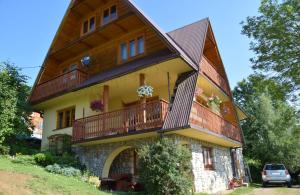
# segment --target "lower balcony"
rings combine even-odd
[[[74,89],[76,87],[88,78],[87,74],[77,69],[74,70],[69,72],[68,72],[48,81],[42,83],[36,86],[31,96],[30,101],[32,103],[38,102],[63,92]]]
[[[226,120],[222,117],[212,111],[204,106],[197,102],[193,102],[192,110],[190,119],[190,123],[197,126],[208,130],[219,135],[224,136],[236,141],[241,142],[242,142],[240,129],[234,124],[229,121]]]
[[[72,141],[75,143],[107,137],[121,135],[126,135],[127,133],[131,133],[142,130],[144,131],[147,130],[160,129],[163,125],[168,109],[168,103],[162,100],[158,101],[153,101],[128,107],[120,110],[104,113],[97,115],[76,120],[75,121],[73,127]]]

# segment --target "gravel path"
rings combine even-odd
[[[251,192],[246,195],[300,195],[300,188],[298,187],[289,188],[285,187],[268,187],[264,188],[258,188]]]

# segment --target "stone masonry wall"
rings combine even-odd
[[[231,161],[230,150],[229,148],[223,147],[178,135],[172,135],[168,136],[174,139],[179,144],[188,144],[191,150],[192,154],[192,160],[194,179],[194,188],[195,192],[206,192],[213,193],[224,190],[228,187],[228,183],[233,177]],[[87,147],[79,147],[75,150],[79,157],[81,162],[91,171],[97,176],[101,177],[102,172],[104,164],[110,153],[116,149],[122,146],[131,146],[135,148],[139,148],[140,144],[149,143],[153,142],[154,138],[146,138],[148,139],[133,140],[124,142],[120,142],[105,144],[95,145]],[[202,146],[208,146],[213,148],[213,154],[214,170],[205,170],[203,162]],[[238,155],[241,157],[238,157],[242,159],[242,156]]]

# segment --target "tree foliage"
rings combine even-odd
[[[295,91],[300,90],[300,13],[300,0],[287,0],[280,2],[277,0],[263,0],[259,9],[260,16],[248,17],[245,22],[242,22],[243,26],[242,33],[252,39],[250,49],[255,53],[255,57],[251,59],[254,69],[278,80],[284,87],[286,91],[295,94]]]
[[[10,138],[15,137],[21,135],[26,135],[30,134],[29,128],[31,125],[30,120],[31,108],[27,103],[27,99],[30,89],[26,84],[27,77],[21,74],[17,68],[13,65],[7,62],[3,62],[5,63],[0,63],[0,144],[6,141]]]
[[[245,150],[245,155],[250,161],[257,162],[262,166],[266,163],[283,163],[292,171],[300,170],[300,117],[294,108],[285,101],[285,95],[281,87],[281,85],[270,79],[266,79],[258,75],[251,75],[248,80],[242,80],[234,90],[234,98],[241,105],[248,115],[247,119],[241,123],[246,141]]]
[[[140,178],[146,189],[148,194],[152,194],[177,195],[190,194],[192,189],[192,179],[191,174],[192,170],[191,159],[191,154],[187,148],[181,145],[175,144],[173,140],[165,138],[161,138],[153,144],[143,145],[139,151],[140,165]]]

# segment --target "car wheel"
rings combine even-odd
[[[291,188],[292,186],[291,182],[290,181],[287,185],[288,188]]]

